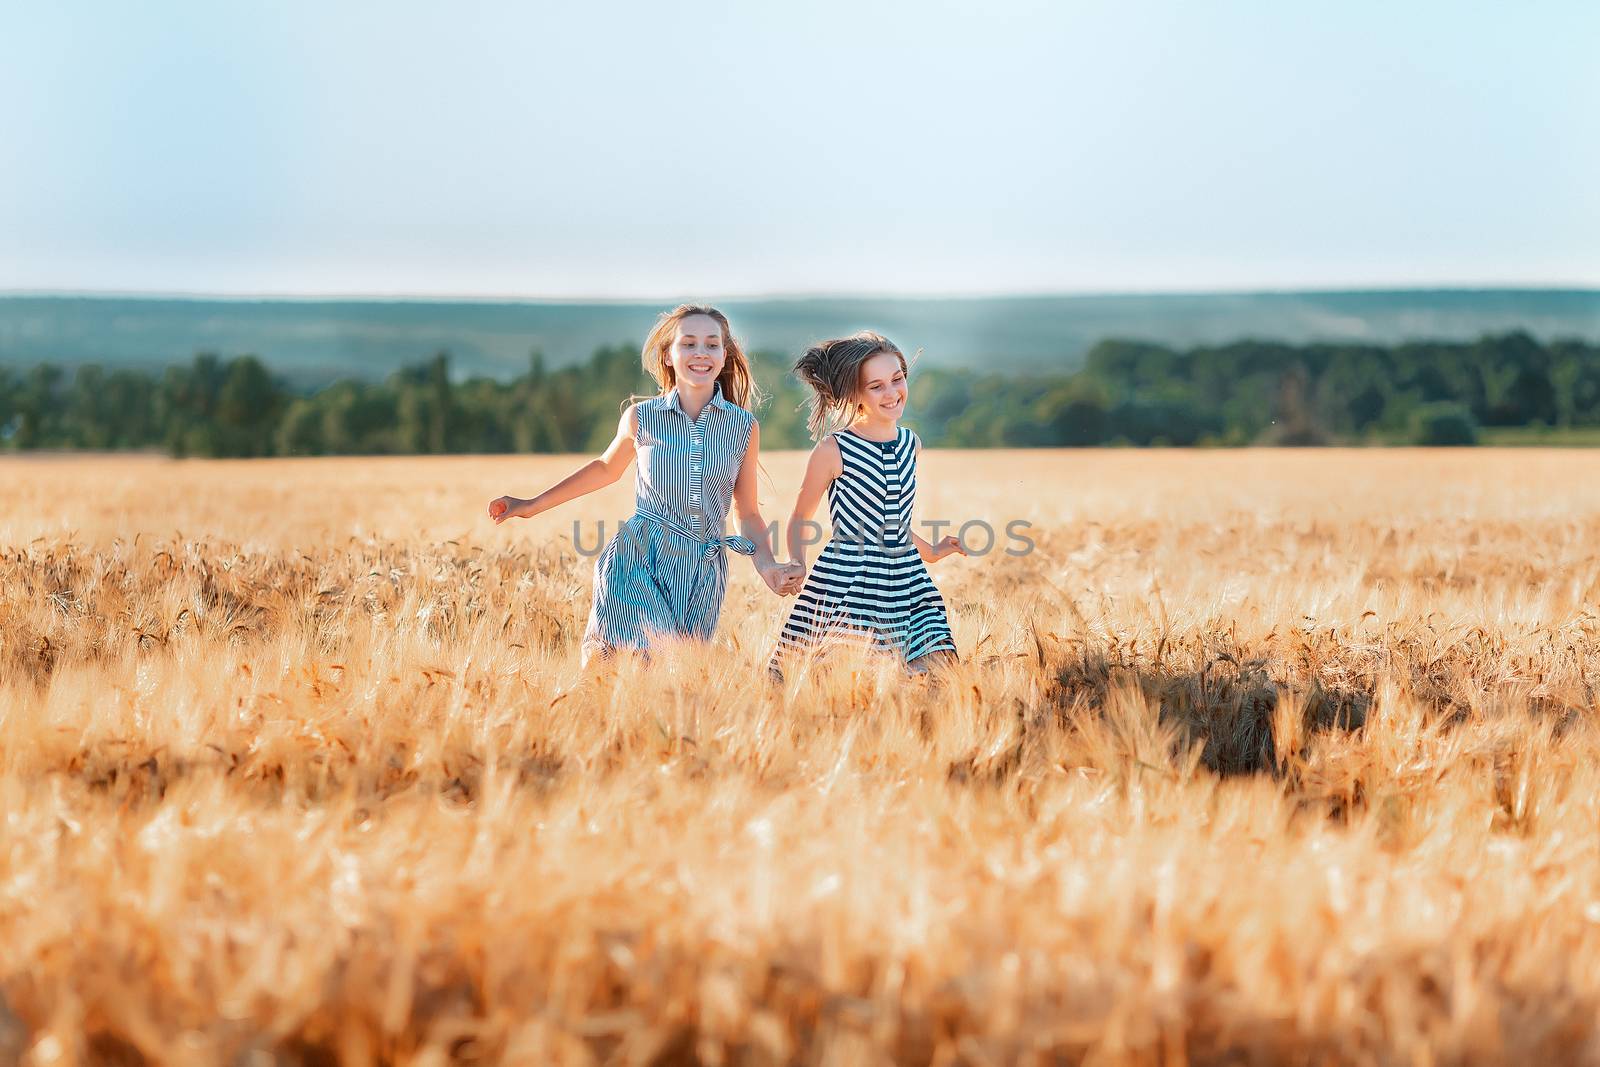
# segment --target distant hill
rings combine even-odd
[[[1486,332],[1523,329],[1541,339],[1600,337],[1600,290],[1507,289],[924,298],[788,298],[720,301],[749,347],[797,353],[811,340],[868,327],[885,333],[909,352],[921,347],[927,366],[1064,371],[1078,368],[1088,348],[1105,337],[1140,338],[1180,347],[1258,337],[1297,343],[1321,340],[1357,340],[1384,344],[1413,339],[1469,339]],[[552,368],[581,361],[601,345],[638,343],[664,305],[657,303],[326,300],[0,295],[0,362],[158,366],[187,361],[198,351],[258,355],[276,371],[308,384],[345,376],[375,378],[447,348],[458,373],[509,377],[525,369],[531,350],[542,349]]]

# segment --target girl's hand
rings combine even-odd
[[[951,535],[943,538],[934,546],[935,556],[935,561],[940,560],[951,554],[959,554],[963,556],[969,555],[957,536]]]
[[[516,517],[523,517],[526,513],[525,509],[528,501],[510,496],[502,496],[490,502],[488,509],[489,515],[497,525],[503,523],[506,519]]]
[[[803,587],[806,579],[807,569],[803,563],[797,562],[791,562],[783,568],[786,580],[783,595],[796,595]]]
[[[782,597],[796,594],[802,586],[805,572],[804,567],[796,562],[784,565],[774,565],[761,569],[761,576],[771,590]]]

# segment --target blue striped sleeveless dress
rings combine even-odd
[[[725,591],[727,562],[725,548],[750,556],[756,547],[744,537],[723,535],[735,482],[749,442],[755,416],[725,398],[718,382],[712,397],[693,421],[683,409],[677,388],[636,405],[636,513],[622,524],[596,560],[593,599],[583,641],[584,652],[604,655],[621,646],[647,650],[657,634],[708,639],[715,630]]]
[[[833,535],[815,560],[780,635],[768,667],[781,675],[781,666],[792,654],[842,640],[898,655],[906,662],[936,651],[956,652],[943,599],[909,536],[916,485],[917,434],[901,426],[894,441],[872,441],[847,429],[835,432],[842,459],[842,472],[827,488]]]

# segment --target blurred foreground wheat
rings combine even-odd
[[[717,643],[574,682],[593,559],[575,552],[572,525],[629,513],[628,484],[542,519],[495,529],[482,514],[491,495],[536,489],[573,466],[572,458],[199,463],[136,459],[0,460],[0,1063],[308,1063],[1552,1063],[1600,1061],[1600,615],[1600,456],[1540,452],[982,453],[927,455],[918,518],[1032,522],[1033,553],[952,560],[936,567],[965,662],[943,685],[920,685],[850,656],[770,691],[760,669],[784,610],[737,558]],[[803,457],[774,454],[762,496],[769,519],[782,517]]]

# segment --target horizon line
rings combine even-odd
[[[1600,294],[1600,284],[1570,282],[1548,283],[1473,282],[1417,284],[1337,284],[1277,287],[1112,289],[956,290],[938,292],[797,290],[725,294],[714,299],[725,302],[771,302],[831,300],[893,300],[916,301],[1150,297],[1310,295],[1350,295],[1388,293],[1560,292]],[[269,292],[114,289],[17,289],[0,289],[0,298],[189,300],[199,302],[294,302],[359,303],[659,305],[701,301],[680,295],[636,296],[589,295],[581,296],[541,296],[521,294],[481,294],[318,292]]]

